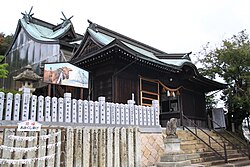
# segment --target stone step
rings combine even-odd
[[[213,145],[213,147],[211,147],[217,151],[224,151],[224,148],[220,146],[216,145]],[[205,147],[200,149],[200,151],[204,152],[208,152],[212,150],[207,146]],[[227,150],[233,150],[232,146],[227,146],[227,148],[226,146]]]
[[[248,157],[236,157],[228,159],[228,163],[225,163],[225,161],[221,159],[222,160],[205,161],[207,162],[197,163],[200,165],[204,165],[205,167],[212,166],[216,166],[228,164],[237,163],[248,160]]]
[[[247,160],[240,161],[225,163],[226,164],[214,165],[210,167],[250,167],[250,160],[249,159]]]
[[[199,153],[200,157],[203,157],[214,156],[217,154],[211,151],[208,152],[205,152]],[[239,154],[242,155],[239,153],[237,152],[239,151],[235,150],[227,150],[227,154],[229,155],[234,154]],[[224,151],[217,151],[220,153],[224,155]]]
[[[193,164],[188,167],[199,167],[214,166],[225,165],[229,166],[233,164],[236,166],[239,164],[241,164],[237,166],[243,166],[244,164],[248,165],[250,162],[247,157],[245,157],[235,149],[233,149],[231,145],[226,141],[225,140],[226,147],[227,145],[227,151],[228,159],[229,163],[225,164],[223,160],[216,156],[216,153],[213,153],[209,147],[200,140],[196,138],[193,134],[186,130],[184,131],[180,131],[176,134],[180,134],[179,138],[182,140],[181,144],[181,148],[187,155],[191,154],[189,155],[195,154],[195,156],[191,156],[188,158],[191,162]],[[209,134],[211,136],[217,141],[221,144],[223,144],[224,143],[224,139],[220,137],[220,136],[213,132],[208,130],[204,131]],[[216,141],[210,140],[211,144],[212,145],[214,149],[223,154],[224,154],[224,150],[223,147],[219,146],[220,145],[215,142]],[[209,137],[205,134],[199,130],[197,130],[199,137],[206,141],[208,144],[209,140]]]
[[[203,162],[213,161],[218,160],[222,159],[221,158],[215,155],[213,156],[211,156],[203,157]],[[232,154],[228,155],[228,159],[236,158],[240,158],[243,156],[241,154],[235,153],[237,154]]]
[[[204,152],[211,151],[211,150],[208,146],[203,143],[198,143],[196,144],[187,144],[181,145],[181,149],[186,153],[202,152]],[[220,146],[217,144],[212,144],[212,149],[213,147],[216,151],[220,151],[220,150],[224,151],[224,148]],[[227,146],[227,150],[232,150],[232,146]]]
[[[220,158],[216,156],[217,154],[213,152],[203,152],[205,153],[200,153],[199,156],[193,157],[195,158],[190,159],[192,164],[201,163],[207,161],[217,160],[220,159]],[[229,151],[228,152],[228,158],[239,157],[243,156],[236,151],[238,150],[231,150]],[[224,155],[223,152],[219,152],[223,154],[221,155]]]

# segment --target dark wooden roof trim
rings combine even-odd
[[[225,84],[220,83],[213,80],[211,80],[200,75],[198,76],[194,76],[194,77],[189,79],[189,81],[202,85],[205,89],[204,88],[204,92],[208,92],[216,90],[221,90],[227,88],[227,85]]]
[[[152,65],[158,68],[162,69],[175,73],[181,71],[181,69],[177,67],[170,65],[165,64],[161,62],[152,62],[156,59],[149,58],[148,56],[148,60],[144,58],[144,55],[139,54],[141,53],[136,52],[133,50],[124,45],[123,43],[118,40],[114,40],[109,44],[104,47],[96,52],[92,53],[88,55],[86,55],[82,58],[80,57],[76,59],[73,59],[69,62],[73,64],[77,64],[84,60],[89,59],[98,55],[101,53],[106,51],[112,48],[117,47],[125,51],[126,52],[131,55],[131,58],[138,59],[140,62]],[[153,61],[149,61],[150,59],[154,60]]]

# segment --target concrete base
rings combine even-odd
[[[164,140],[165,150],[165,154],[161,156],[160,161],[161,162],[157,163],[157,167],[178,167],[189,166],[191,165],[191,161],[186,159],[188,159],[188,158],[186,154],[183,154],[183,152],[180,148],[180,146],[181,140],[176,136],[172,136],[170,137],[166,137]]]
[[[165,153],[180,153],[182,152],[180,148],[180,146],[181,140],[177,138],[179,137],[166,137],[164,140],[165,149]]]
[[[189,160],[184,160],[186,161],[172,162],[161,162],[157,163],[157,167],[177,167],[190,166],[191,165],[191,161]]]

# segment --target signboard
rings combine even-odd
[[[51,63],[49,64],[45,64],[44,67],[44,82],[52,84],[64,85],[76,87],[88,88],[89,74],[88,72],[69,63]]]
[[[217,123],[213,123],[213,125],[214,129],[221,128],[219,127],[226,128],[226,126],[224,112],[223,108],[214,108],[212,111],[212,117],[214,122],[215,122]],[[218,126],[219,125],[221,126]]]
[[[25,121],[20,123],[18,123],[18,126],[17,131],[40,131],[41,129],[41,124],[35,121],[29,120]]]

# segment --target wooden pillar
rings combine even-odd
[[[51,96],[51,84],[48,84],[48,96]]]
[[[84,91],[83,88],[80,88],[80,99],[84,99],[83,98]]]

